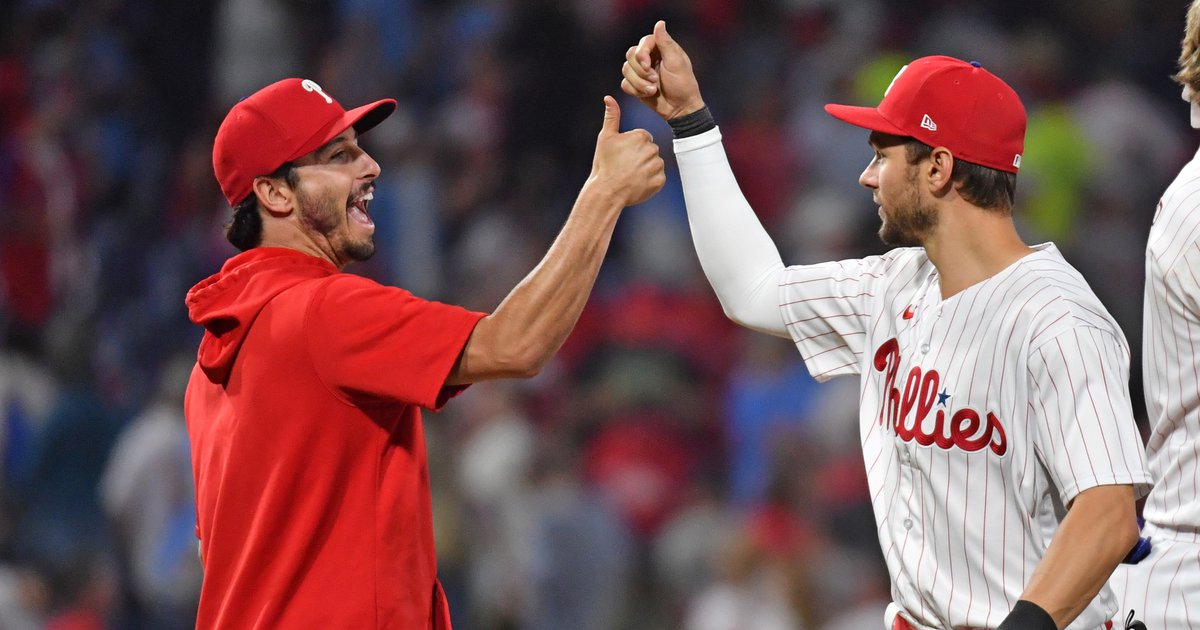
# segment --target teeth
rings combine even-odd
[[[365,212],[367,206],[369,202],[373,200],[373,192],[370,192],[358,198],[353,201],[351,205],[359,208]]]
[[[373,199],[373,192],[370,192],[354,200],[350,205],[357,208],[365,214],[367,206]]]

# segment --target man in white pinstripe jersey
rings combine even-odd
[[[1128,348],[1122,332],[1085,282],[1051,244],[1029,247],[1022,242],[1011,219],[1013,193],[1023,145],[1026,114],[1014,90],[978,65],[946,57],[921,57],[900,70],[877,108],[828,105],[829,114],[867,130],[874,157],[859,178],[879,206],[881,239],[897,248],[882,256],[786,268],[731,174],[717,126],[701,97],[689,58],[661,22],[627,53],[622,88],[670,122],[695,246],[706,274],[728,315],[743,326],[793,340],[815,378],[859,375],[861,442],[882,549],[892,578],[893,602],[884,623],[894,628],[1092,629],[1110,627],[1118,605],[1104,582],[1137,540],[1134,503],[1150,482],[1128,395]]]
[[[1118,568],[1110,584],[1124,607],[1134,609],[1152,630],[1200,629],[1200,153],[1185,166],[1160,199],[1151,227],[1146,254],[1146,280],[1143,329],[1144,384],[1150,427],[1146,456],[1155,482],[1142,511],[1146,522],[1143,532],[1153,545],[1149,555],[1140,564]],[[1184,100],[1191,104],[1191,125],[1200,129],[1200,0],[1194,0],[1188,10],[1176,81],[1183,86]]]

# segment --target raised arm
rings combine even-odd
[[[670,123],[677,137],[675,147],[694,245],[702,267],[727,316],[743,326],[781,337],[788,337],[779,306],[779,278],[784,269],[778,250],[746,200],[731,171],[721,141],[720,133],[704,105],[689,57],[683,49],[668,33],[664,22],[658,21],[653,32],[628,50],[623,68],[622,90],[640,100]]]
[[[446,382],[449,386],[497,378],[530,376],[539,372],[561,346],[574,326],[588,298],[609,245],[616,222],[624,207],[642,202],[658,191],[665,182],[663,162],[649,133],[641,129],[619,133],[620,109],[615,99],[606,96],[604,122],[598,137],[592,171],[584,185],[564,226],[540,263],[511,291],[494,312],[478,322]]]

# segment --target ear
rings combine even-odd
[[[927,180],[930,192],[934,195],[940,197],[953,189],[953,171],[955,162],[951,153],[947,148],[939,146],[933,149],[926,163]]]
[[[278,217],[286,217],[293,211],[294,207],[295,192],[290,188],[284,180],[270,177],[260,176],[253,181],[253,190],[258,200],[260,206],[273,216]]]

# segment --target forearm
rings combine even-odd
[[[1078,495],[1048,547],[1046,554],[1038,565],[1021,598],[1037,605],[1050,614],[1059,628],[1064,628],[1080,614],[1098,593],[1116,567],[1137,541],[1137,531],[1133,487],[1128,485],[1108,485],[1091,488]]]
[[[476,327],[459,363],[447,384],[458,384],[486,379],[533,375],[540,371],[564,342],[577,321],[587,301],[610,243],[622,206],[618,198],[590,179],[583,188],[564,226],[539,264],[513,289],[492,314],[482,319]],[[487,357],[479,356],[482,352],[492,353]]]
[[[781,337],[788,336],[778,304],[778,279],[784,268],[778,249],[759,221],[736,182],[721,143],[719,129],[714,129],[700,135],[676,140],[675,147],[694,245],[703,270],[727,315],[741,325]]]

